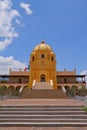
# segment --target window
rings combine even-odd
[[[45,55],[43,54],[42,53],[41,58],[45,58]]]
[[[64,78],[64,83],[67,83],[67,80],[68,79]]]
[[[23,82],[22,81],[21,77],[18,82],[19,83]]]
[[[54,59],[52,55],[51,60],[52,62]]]
[[[32,58],[32,61],[34,61],[34,55]]]

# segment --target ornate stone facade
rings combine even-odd
[[[30,57],[30,77],[29,86],[32,86],[34,80],[36,80],[36,82],[50,82],[51,79],[53,82],[53,87],[56,88],[57,88],[56,73],[56,58],[55,54],[50,46],[44,43],[46,42],[42,41],[41,44],[37,45],[34,49]]]

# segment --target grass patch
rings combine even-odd
[[[87,112],[87,106],[84,106],[83,110],[86,112]]]
[[[0,106],[0,111],[3,107],[4,106]]]

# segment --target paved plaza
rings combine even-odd
[[[27,105],[25,106],[32,105],[50,105],[65,106],[69,106],[67,105],[72,106],[72,105],[75,106],[84,106],[85,105],[85,101],[81,101],[72,99],[8,99],[4,100],[0,100],[0,106],[2,106],[6,105],[4,106],[8,105],[6,106],[11,105],[11,106],[14,105],[12,106],[17,105]]]
[[[71,127],[50,127],[52,128],[48,127],[3,127],[1,128],[0,126],[0,130],[87,130],[87,127],[73,127],[75,128]]]

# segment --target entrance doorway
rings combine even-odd
[[[41,82],[45,82],[45,75],[43,73],[41,76]]]

